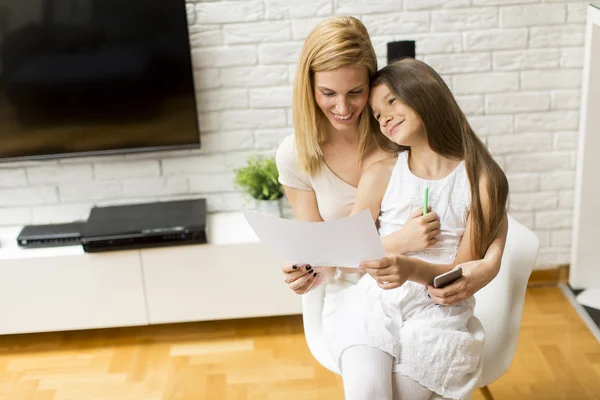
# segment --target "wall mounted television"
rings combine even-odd
[[[185,5],[185,0],[0,0],[0,161],[53,158],[201,147]]]

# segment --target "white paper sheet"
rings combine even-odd
[[[244,211],[244,215],[260,240],[280,257],[282,261],[299,264],[308,264],[316,266],[330,266],[353,267],[358,268],[361,261],[378,259],[385,256],[385,252],[376,228],[369,211],[365,210],[355,215],[350,217],[322,222],[308,222],[271,217],[251,211]]]

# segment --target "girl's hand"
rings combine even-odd
[[[376,280],[379,287],[387,290],[399,287],[405,283],[413,273],[414,266],[410,261],[408,257],[400,255],[389,255],[381,259],[370,261],[363,261],[360,266],[362,270],[368,273]]]
[[[437,213],[433,212],[429,212],[423,216],[422,209],[418,209],[412,214],[400,230],[389,235],[391,237],[384,240],[388,241],[389,239],[395,252],[400,254],[409,251],[417,251],[425,249],[431,246],[437,242],[436,236],[440,235],[440,223]],[[396,248],[396,243],[398,244]]]
[[[284,280],[293,291],[298,294],[303,294],[308,292],[313,288],[318,286],[324,282],[329,281],[333,276],[335,272],[335,268],[325,267],[313,267],[307,264],[298,265],[296,264],[284,264],[282,270],[285,276]]]
[[[437,304],[451,306],[456,304],[472,296],[485,285],[485,280],[483,276],[480,276],[484,269],[477,267],[486,262],[485,260],[476,260],[457,265],[454,269],[461,267],[463,271],[462,277],[446,287],[437,289],[430,285],[428,287],[428,291],[433,301]]]

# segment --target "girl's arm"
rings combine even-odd
[[[398,255],[391,255],[379,260],[364,262],[362,268],[373,276],[378,282],[380,287],[387,289],[399,287],[408,279],[429,286],[433,281],[434,276],[450,271],[460,264],[467,263],[475,259],[471,247],[471,221],[469,216],[466,227],[454,264],[434,264],[414,258]],[[487,280],[486,285],[498,273],[495,264],[499,262],[506,238],[501,231],[488,250],[486,263],[489,263],[487,271],[492,277]],[[486,190],[487,185],[485,177],[480,178],[480,190],[482,206],[486,215],[491,205]]]

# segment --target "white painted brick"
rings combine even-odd
[[[90,181],[90,182],[71,184],[64,184],[59,186],[59,196],[61,202],[74,202],[88,200],[93,200],[117,198],[121,196],[123,192],[121,181]]]
[[[237,189],[234,183],[235,175],[233,172],[225,172],[221,173],[214,173],[188,176],[189,186],[190,193],[209,193],[230,192]]]
[[[491,69],[491,54],[487,53],[459,53],[450,57],[447,55],[435,55],[425,56],[424,61],[436,70],[440,74],[465,73],[487,71]]]
[[[530,47],[545,47],[568,46],[580,46],[584,44],[584,37],[585,35],[584,26],[580,25],[561,25],[563,26],[537,27],[532,27],[530,30]]]
[[[33,187],[24,187],[18,188],[0,189],[0,207],[13,206],[21,206],[45,204],[58,202],[58,199],[56,187],[52,186],[37,186]]]
[[[485,108],[487,114],[505,114],[549,110],[550,106],[550,95],[546,92],[517,92],[519,93],[495,94],[491,94],[485,97]]]
[[[387,58],[387,43],[394,41],[394,36],[389,35],[387,36],[372,36],[371,41],[377,57]],[[378,63],[379,67],[380,66],[386,65]]]
[[[222,30],[220,25],[206,24],[200,24],[189,27],[190,44],[192,48],[211,47],[217,46],[223,44],[223,39]]]
[[[218,113],[214,112],[208,112],[206,113],[200,113],[198,116],[199,122],[199,126],[201,134],[209,132],[219,131],[220,127],[220,118]]]
[[[570,263],[570,249],[558,248],[540,248],[537,256],[536,263],[536,267],[551,267]]]
[[[438,10],[432,11],[432,30],[437,32],[446,31],[452,31],[459,32],[468,30],[489,29],[498,27],[498,9],[495,7],[486,7],[484,8],[478,8],[451,10]]]
[[[188,25],[192,25],[195,24],[196,18],[195,5],[192,3],[187,3],[186,6],[186,14]]]
[[[236,151],[252,149],[254,146],[254,137],[252,131],[247,131],[237,130],[235,131],[219,132],[202,136],[202,148],[199,154],[206,154],[218,152]]]
[[[585,23],[587,19],[587,13],[589,1],[583,2],[575,2],[567,4],[567,23]]]
[[[368,15],[362,18],[362,21],[368,29],[370,35],[374,36],[399,35],[407,33],[411,34],[421,32],[426,32],[430,30],[429,12],[403,12],[401,13],[387,13],[383,15],[372,16]]]
[[[48,206],[37,206],[32,208],[32,223],[38,224],[65,223],[79,221],[84,221],[88,219],[90,211],[94,204],[90,203],[70,203],[66,204],[59,204]]]
[[[245,89],[220,89],[216,90],[204,91],[199,93],[198,108],[200,112],[215,111],[235,109],[242,109],[247,108],[249,104],[248,97],[248,91]]]
[[[554,150],[577,150],[578,146],[579,135],[578,132],[557,132],[554,136]]]
[[[567,189],[571,189],[575,187],[575,171],[571,170],[572,171],[566,171],[546,172],[541,174],[541,190],[550,190]]]
[[[98,163],[94,164],[94,174],[96,179],[101,180],[115,180],[145,177],[160,176],[160,168],[158,160],[142,160],[144,161],[126,162]]]
[[[250,89],[250,108],[270,108],[291,107],[292,103],[293,90],[292,87],[272,87],[270,88]]]
[[[509,215],[516,219],[519,222],[530,229],[533,229],[534,225],[534,213],[532,212],[512,212],[512,210],[509,210]]]
[[[264,5],[262,1],[245,0],[241,1],[230,1],[208,2],[196,3],[196,24],[213,24],[238,22],[257,21],[262,19],[265,14]]]
[[[287,125],[286,114],[284,109],[261,109],[259,110],[249,109],[247,110],[233,110],[221,113],[220,127],[225,130],[245,129],[243,130],[252,129],[273,128],[282,127]]]
[[[235,45],[237,46],[224,47],[196,48],[192,50],[192,57],[194,68],[236,66],[251,65],[256,64],[258,60],[258,48],[254,45]]]
[[[553,147],[553,137],[552,133],[543,132],[545,133],[523,133],[511,135],[500,135],[488,137],[488,149],[494,154],[508,154],[525,153],[551,151]]]
[[[394,0],[343,0],[343,1],[334,1],[334,13],[337,15],[356,15],[377,14],[381,14],[402,11],[402,1]]]
[[[551,232],[551,245],[558,247],[571,247],[572,239],[572,229],[558,229]]]
[[[288,83],[293,86],[295,80],[295,76],[297,68],[297,66],[296,64],[292,64],[288,66]]]
[[[278,19],[309,18],[312,17],[324,17],[332,15],[332,0],[304,0],[300,2],[285,0],[265,0],[265,15],[267,20]]]
[[[297,62],[302,48],[303,42],[282,42],[284,43],[263,44],[259,45],[259,59],[261,64],[288,64]]]
[[[538,237],[539,241],[540,248],[543,247],[550,247],[551,245],[551,231],[543,230],[533,230],[534,234]]]
[[[562,4],[551,5],[547,4],[538,4],[534,5],[523,5],[504,7],[500,9],[500,26],[505,27],[525,27],[543,25],[560,24],[566,22],[566,7]]]
[[[468,95],[466,96],[456,96],[455,98],[461,109],[465,115],[480,115],[484,113],[484,96],[480,95]]]
[[[206,69],[194,70],[194,80],[195,90],[198,91],[205,89],[215,88],[221,86],[220,77],[220,69],[210,69]]]
[[[275,156],[276,149],[267,149],[269,150],[259,151],[255,150],[247,152],[230,152],[225,155],[225,160],[226,168],[234,170],[243,167],[247,165],[248,161],[251,157],[268,157]]]
[[[539,0],[473,0],[473,5],[480,6],[487,6],[498,5],[503,6],[513,4],[539,3]]]
[[[511,210],[518,212],[531,211],[552,210],[556,209],[558,202],[558,192],[536,192],[534,193],[512,193],[510,196],[510,204]]]
[[[574,205],[574,191],[570,190],[566,190],[562,191],[559,191],[559,208],[564,209],[573,209]]]
[[[169,177],[146,178],[127,180],[123,182],[123,195],[129,197],[134,197],[163,196],[175,195],[189,192],[186,178],[178,176],[171,176]]]
[[[468,120],[475,133],[479,136],[498,135],[509,134],[514,132],[513,115],[508,115],[502,116],[498,115],[496,116],[469,116]]]
[[[21,168],[7,169],[9,168],[0,168],[0,187],[8,187],[27,186],[27,179],[25,169]]]
[[[570,160],[570,156],[568,153],[558,152],[554,152],[550,153],[540,153],[508,155],[506,155],[507,167],[506,172],[509,173],[534,172],[542,172],[562,170],[569,167]]]
[[[212,155],[207,155],[191,157],[173,158],[166,158],[161,161],[163,174],[164,175],[195,174],[210,172],[219,172],[225,170],[224,154],[214,154]]]
[[[30,224],[32,220],[32,213],[29,208],[15,207],[11,207],[9,208],[0,208],[0,226],[16,226]]]
[[[515,117],[515,127],[517,132],[533,132],[556,131],[578,129],[578,120],[579,116],[578,112],[570,111],[553,111],[551,112],[546,112],[526,114],[517,114]]]
[[[263,129],[255,131],[254,135],[255,137],[255,143],[256,148],[262,150],[278,148],[284,138],[294,133],[294,128],[280,128],[278,129]]]
[[[453,80],[453,90],[455,94],[487,94],[497,92],[504,92],[517,90],[519,86],[519,77],[518,73],[504,72],[494,72],[492,73],[483,73],[459,75],[455,76]]]
[[[92,179],[93,174],[91,165],[87,165],[83,164],[79,165],[68,165],[61,164],[57,165],[51,165],[40,167],[33,167],[28,169],[27,172],[28,182],[33,185],[57,183],[75,182],[88,181]]]
[[[262,22],[235,24],[228,24],[223,26],[223,34],[225,43],[230,44],[251,43],[289,41],[292,38],[290,21],[260,21]]]
[[[511,49],[526,48],[528,44],[528,31],[525,27],[520,29],[495,29],[480,31],[464,32],[464,51],[485,51]]]
[[[420,10],[427,9],[436,10],[442,8],[462,8],[470,6],[470,0],[404,0],[404,6],[406,10]]]
[[[538,173],[512,173],[506,175],[509,182],[509,190],[512,197],[512,193],[531,192],[540,191],[540,177]]]
[[[584,47],[573,47],[571,48],[561,48],[561,54],[560,63],[561,67],[570,68],[579,67],[583,67],[584,55]]]
[[[306,38],[315,27],[319,23],[324,19],[322,18],[310,18],[306,19],[300,19],[292,21],[292,40],[305,40]]]
[[[525,71],[521,72],[521,87],[525,90],[549,89],[572,88],[577,88],[581,87],[582,77],[582,71],[579,69],[564,69],[562,70],[553,70]]]
[[[288,67],[283,65],[279,66],[265,66],[259,65],[254,67],[246,67],[228,68],[221,70],[221,79],[224,87],[232,87],[236,88],[245,87],[258,87],[280,85],[286,84],[288,79]]]
[[[292,108],[290,108],[286,110],[287,120],[287,125],[289,126],[293,126],[294,124],[294,122]]]
[[[415,50],[417,55],[444,54],[451,54],[453,55],[462,51],[462,37],[460,33],[453,33],[450,32],[446,33],[431,33],[412,35],[406,35],[405,38],[409,40],[415,40]],[[405,39],[397,38],[403,40]]]
[[[553,211],[541,211],[536,213],[535,218],[535,225],[536,229],[549,229],[572,228],[572,223],[573,215],[572,210],[555,210]]]
[[[558,68],[560,57],[560,49],[527,49],[527,50],[495,52],[493,56],[493,60],[494,69],[499,70],[522,70],[533,69]]]
[[[551,109],[556,110],[580,110],[581,90],[558,90],[551,93]]]

